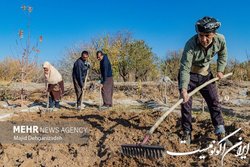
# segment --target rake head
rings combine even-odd
[[[150,158],[159,158],[163,157],[163,152],[166,150],[161,146],[144,145],[136,144],[123,144],[125,145],[121,145],[122,149],[122,154],[126,156],[135,157],[139,157]]]

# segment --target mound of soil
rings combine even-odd
[[[62,110],[55,112],[42,114],[36,113],[19,113],[17,117],[12,117],[10,121],[45,121],[49,122],[72,121],[82,121],[86,122],[90,134],[88,144],[84,145],[70,144],[0,144],[0,166],[18,166],[22,167],[27,166],[38,166],[43,167],[58,166],[62,167],[77,166],[81,167],[86,166],[173,166],[220,166],[221,162],[221,156],[211,156],[205,152],[205,159],[199,159],[201,153],[183,156],[173,156],[166,154],[163,158],[157,159],[136,158],[126,157],[121,154],[121,144],[133,144],[141,142],[146,132],[152,126],[162,113],[160,112],[153,112],[145,109],[141,112],[129,112],[124,109],[120,111],[116,108],[101,112],[94,108],[89,108],[80,113],[70,110]],[[148,144],[164,146],[166,150],[174,152],[188,152],[207,147],[216,137],[213,133],[213,128],[208,113],[200,113],[196,114],[193,124],[193,131],[192,135],[194,142],[189,146],[180,143],[179,136],[181,134],[180,119],[177,113],[172,113],[166,119],[156,130],[150,139]],[[240,132],[230,138],[234,143],[237,142],[239,137],[243,138],[245,143],[249,143],[250,139],[250,131],[249,122],[238,122],[234,123],[230,120],[226,120],[226,128],[228,132],[232,132],[241,127]],[[237,150],[233,150],[225,156],[224,161],[225,166],[248,166],[249,162],[249,157],[242,159],[235,156]]]

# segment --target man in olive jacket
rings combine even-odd
[[[227,49],[225,39],[223,35],[216,32],[216,31],[220,26],[222,24],[215,19],[210,17],[204,17],[196,22],[195,26],[197,34],[192,37],[187,42],[184,49],[180,64],[179,77],[179,86],[180,94],[184,101],[181,106],[181,110],[182,118],[181,118],[183,133],[183,140],[185,140],[187,144],[191,144],[192,120],[191,110],[192,108],[192,98],[188,96],[188,93],[207,81],[213,78],[213,75],[210,70],[210,64],[216,54],[218,55],[217,64],[217,77],[222,78],[227,62]],[[210,112],[212,123],[215,128],[215,133],[220,141],[225,136],[225,131],[224,122],[221,111],[221,107],[219,101],[216,84],[212,83],[200,90],[200,92],[207,104]],[[225,142],[227,146],[232,146],[232,143],[227,139]]]

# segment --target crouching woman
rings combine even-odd
[[[57,69],[48,62],[44,62],[43,66],[45,79],[45,86],[49,95],[49,108],[52,108],[57,107],[55,108],[60,108],[60,107],[59,103],[64,92],[64,82],[63,82],[61,74],[59,73]]]

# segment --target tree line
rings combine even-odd
[[[79,58],[82,51],[85,50],[89,51],[89,60],[91,64],[90,79],[93,80],[98,80],[100,76],[99,63],[96,59],[96,51],[101,50],[108,55],[112,65],[114,79],[117,81],[122,81],[126,82],[131,81],[158,81],[162,76],[167,76],[172,80],[176,81],[178,76],[179,65],[183,50],[182,49],[168,52],[165,57],[161,58],[156,56],[153,52],[151,47],[143,40],[134,38],[130,32],[119,32],[115,34],[108,34],[94,38],[88,43],[80,44],[76,44],[65,49],[65,53],[60,62],[55,65],[62,74],[65,81],[71,81],[72,68],[75,61]],[[11,82],[11,81],[20,82],[21,78],[21,60],[7,57],[0,62],[0,80]],[[247,60],[244,62],[239,62],[234,59],[229,59],[228,62],[225,73],[230,72],[234,73],[231,79],[235,80],[250,81],[250,57],[247,53]],[[27,81],[36,82],[43,81],[43,76],[41,66],[33,62],[27,66]],[[211,71],[216,72],[216,62],[213,62],[211,66]]]
[[[102,50],[106,54],[107,54],[110,60],[112,65],[113,73],[115,80],[127,82],[128,81],[142,81],[155,80],[159,75],[159,65],[157,56],[152,52],[152,48],[143,40],[137,40],[132,37],[131,33],[127,32],[123,33],[120,32],[113,35],[108,34],[101,37],[96,38],[92,39],[90,43],[84,44],[79,44],[71,48],[67,49],[66,53],[64,57],[60,62],[59,70],[61,71],[63,75],[66,79],[70,79],[72,67],[75,60],[80,57],[82,50],[88,50],[90,55],[89,58],[92,67],[91,69],[90,78],[94,79],[98,78],[100,73],[99,68],[99,63],[96,59],[96,55],[95,55],[98,50]]]

